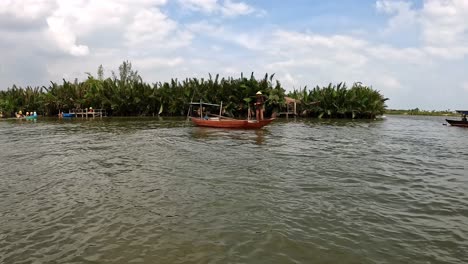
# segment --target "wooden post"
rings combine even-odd
[[[287,103],[287,107],[286,116],[288,120],[289,114],[289,103]]]
[[[222,108],[223,102],[221,101],[220,107],[219,116],[223,115],[222,114]]]

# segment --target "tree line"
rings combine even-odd
[[[242,74],[239,78],[214,76],[209,74],[208,78],[187,78],[182,80],[174,79],[168,82],[159,82],[150,84],[143,81],[137,70],[133,70],[131,62],[125,61],[119,66],[118,73],[112,72],[110,77],[104,78],[102,64],[98,69],[96,77],[87,72],[88,78],[84,81],[75,80],[71,82],[64,79],[62,83],[51,82],[49,86],[35,87],[18,87],[14,85],[6,90],[0,91],[0,111],[7,116],[13,116],[16,111],[35,111],[47,116],[51,116],[77,108],[86,108],[103,109],[112,115],[119,116],[146,116],[151,115],[174,116],[185,116],[189,103],[202,101],[216,103],[223,102],[224,113],[229,116],[236,117],[247,117],[249,107],[253,103],[256,91],[261,91],[265,97],[265,110],[266,116],[285,108],[285,95],[298,100],[297,110],[302,116],[316,117],[372,118],[383,113],[385,109],[385,99],[380,92],[356,82],[349,90],[344,83],[309,89],[307,87],[287,93],[278,80],[274,80],[274,75],[265,74],[264,78],[256,79],[253,73],[247,77]]]

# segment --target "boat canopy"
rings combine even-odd
[[[468,110],[456,110],[456,112],[461,114],[464,115],[468,115]]]
[[[197,106],[202,105],[215,106],[219,107],[221,105],[217,104],[206,103],[200,102],[193,102],[189,104],[192,105],[199,105]]]

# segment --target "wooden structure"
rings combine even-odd
[[[97,117],[101,117],[106,116],[106,111],[103,109],[90,109],[87,108],[83,109],[73,109],[70,113],[70,114],[74,114],[75,117],[79,117],[86,118],[90,117],[94,118]]]
[[[297,104],[301,102],[300,101],[289,97],[284,97],[286,105],[286,111],[279,112],[278,115],[286,115],[287,119],[289,116],[289,115],[296,116],[297,114]]]

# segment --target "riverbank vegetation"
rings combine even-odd
[[[301,90],[295,90],[289,94],[290,97],[299,101],[298,110],[302,116],[337,118],[373,118],[384,113],[386,107],[385,102],[387,99],[380,92],[359,83],[354,83],[349,90],[345,83],[340,83],[336,85],[331,84],[326,87],[316,87],[310,90],[305,87]]]
[[[385,114],[394,115],[413,115],[432,116],[459,116],[460,114],[450,110],[439,111],[431,110],[433,111],[421,110],[418,107],[414,109],[405,110],[401,109],[387,109],[385,110]]]
[[[166,116],[185,116],[188,107],[188,103],[201,101],[216,103],[223,102],[225,115],[236,117],[245,117],[254,100],[256,91],[262,91],[266,98],[265,107],[266,116],[282,110],[285,106],[285,95],[298,100],[298,114],[309,117],[356,118],[372,118],[385,112],[385,98],[377,91],[360,83],[355,83],[349,90],[344,83],[309,89],[305,88],[293,91],[287,94],[279,81],[273,80],[274,76],[266,74],[262,79],[256,79],[253,73],[248,77],[241,74],[240,78],[229,77],[225,78],[209,75],[207,79],[189,78],[183,80],[173,79],[169,82],[159,82],[151,84],[144,82],[137,71],[133,70],[131,62],[125,61],[120,66],[117,74],[113,72],[111,77],[105,78],[102,66],[98,68],[97,76],[88,73],[88,78],[81,82],[76,79],[72,81],[63,80],[61,84],[53,82],[48,86],[36,87],[20,87],[14,86],[4,91],[0,91],[0,110],[10,116],[19,111],[37,111],[42,114],[50,116],[76,108],[86,108],[105,109],[110,115],[127,116],[161,115]]]

